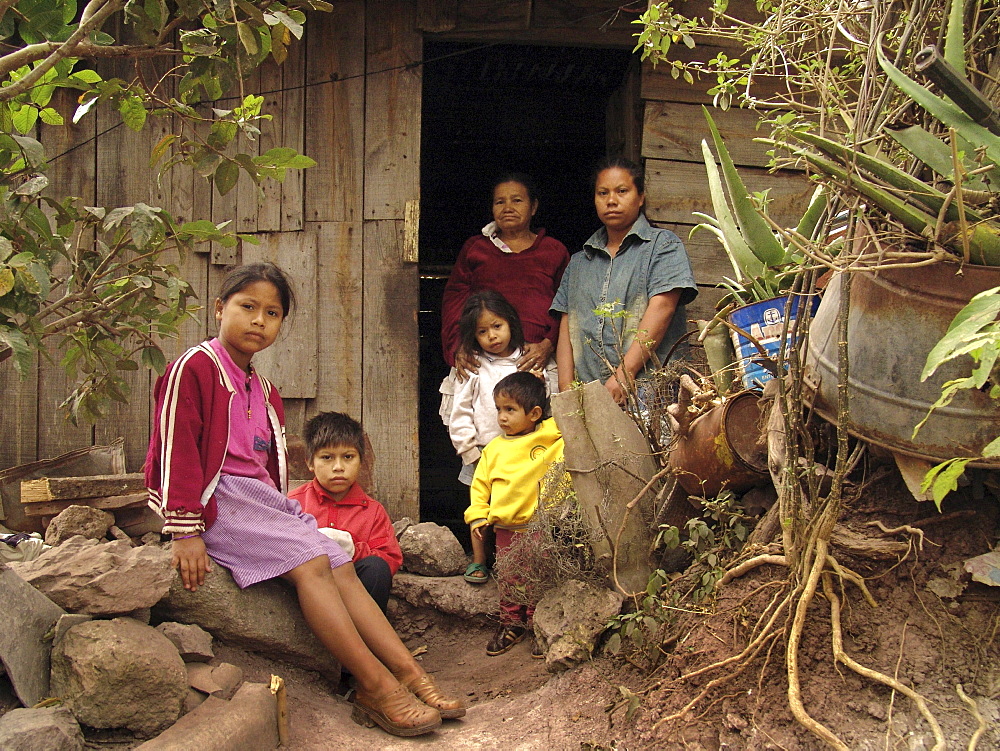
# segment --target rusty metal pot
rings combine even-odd
[[[882,270],[876,273],[858,273],[852,283],[848,326],[849,382],[849,433],[895,452],[933,461],[980,455],[984,446],[1000,434],[1000,401],[973,389],[959,391],[950,406],[937,409],[913,439],[913,430],[940,395],[943,382],[969,375],[971,359],[944,364],[927,382],[919,381],[929,351],[942,337],[957,312],[978,292],[1000,285],[1000,269],[966,264],[960,271],[956,264],[940,264],[923,268]],[[837,318],[841,297],[839,275],[835,275],[829,284],[811,326],[806,361],[806,385],[815,393],[815,411],[834,424],[837,416]],[[981,466],[998,467],[998,463],[983,462]]]
[[[691,495],[709,498],[717,496],[723,489],[741,492],[768,481],[767,446],[763,430],[767,417],[762,411],[760,393],[746,390],[727,399],[724,404],[716,407],[692,421],[686,434],[678,436],[669,456],[669,465],[678,471],[677,478],[680,485]]]

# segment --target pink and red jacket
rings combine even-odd
[[[170,365],[154,386],[155,405],[150,443],[144,467],[150,506],[165,519],[163,533],[186,534],[201,532],[211,526],[216,516],[214,493],[227,452],[230,432],[230,406],[236,390],[217,355],[207,341],[188,350]],[[267,469],[280,493],[287,493],[287,469],[283,405],[278,392],[268,380],[258,375],[267,401],[267,412],[274,440],[267,462]]]

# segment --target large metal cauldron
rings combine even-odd
[[[964,456],[978,456],[985,445],[1000,435],[1000,402],[976,390],[961,390],[949,406],[937,409],[913,440],[912,431],[938,398],[944,381],[969,375],[972,362],[969,358],[944,365],[925,383],[919,380],[928,353],[940,339],[957,313],[976,293],[1000,285],[1000,268],[965,265],[960,276],[956,264],[939,264],[927,267],[855,274],[851,289],[848,337],[849,367],[849,432],[870,442],[904,454],[935,461]],[[840,302],[840,276],[831,279],[811,326],[806,364],[806,383],[816,389],[815,408],[828,421],[837,422],[837,318]],[[1000,463],[984,462],[980,465],[998,467]]]

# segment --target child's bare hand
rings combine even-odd
[[[484,529],[486,525],[481,525],[472,529],[472,534],[478,541],[483,541]]]
[[[172,557],[172,565],[180,571],[184,588],[193,592],[204,583],[206,573],[211,570],[210,558],[207,553],[204,541],[198,536],[173,540],[171,545]]]

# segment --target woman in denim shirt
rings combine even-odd
[[[594,176],[595,208],[604,226],[592,235],[584,245],[583,251],[573,255],[550,308],[562,314],[557,349],[559,388],[564,391],[574,381],[601,380],[617,403],[625,403],[623,385],[630,380],[641,380],[662,364],[673,345],[686,331],[685,305],[696,297],[697,291],[689,259],[682,243],[673,232],[652,227],[641,212],[645,201],[643,172],[639,166],[621,157],[602,162]]]

